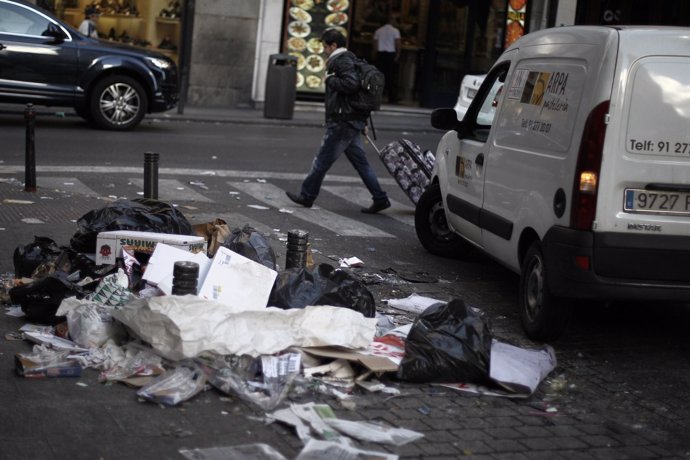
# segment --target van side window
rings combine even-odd
[[[504,83],[507,71],[503,71],[494,81],[482,104],[476,119],[476,124],[487,128],[491,127],[502,95]]]

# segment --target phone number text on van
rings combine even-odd
[[[690,143],[686,142],[655,141],[649,140],[629,139],[629,150],[635,152],[648,152],[652,153],[656,152],[661,153],[690,154]]]

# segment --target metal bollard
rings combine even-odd
[[[145,152],[144,157],[144,198],[158,200],[158,166],[159,154],[152,152]]]
[[[26,122],[25,151],[25,186],[24,191],[29,192],[36,192],[36,176],[35,153],[35,124],[36,112],[34,111],[33,104],[29,103],[26,107],[24,113],[24,117]]]

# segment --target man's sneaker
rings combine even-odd
[[[313,204],[313,200],[307,198],[303,195],[299,195],[286,191],[286,195],[295,203],[298,204],[307,208],[311,208]]]
[[[387,197],[385,200],[379,201],[374,201],[370,207],[361,209],[361,212],[369,214],[374,214],[388,208],[392,205]]]

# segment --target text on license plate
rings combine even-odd
[[[690,215],[690,192],[653,191],[640,189],[625,189],[624,211],[636,213],[671,214],[681,214]]]

